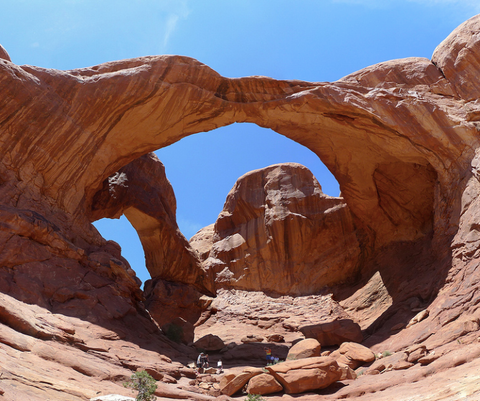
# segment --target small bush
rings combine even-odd
[[[136,398],[137,401],[155,401],[157,397],[153,396],[153,395],[157,388],[156,382],[154,378],[149,375],[146,371],[140,371],[135,373],[131,376],[129,381],[124,383],[124,387],[128,387],[138,391]]]
[[[257,394],[248,394],[245,400],[246,401],[265,401],[265,400],[261,395]]]
[[[175,324],[170,324],[166,330],[165,335],[172,341],[179,343],[182,341],[183,337],[183,329],[182,327]]]
[[[385,357],[390,356],[393,354],[389,351],[385,351],[382,353],[382,357]]]

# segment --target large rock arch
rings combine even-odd
[[[385,233],[395,231],[398,240],[416,237],[409,224],[393,224],[382,209],[373,176],[379,165],[394,161],[432,167],[437,173],[439,188],[443,198],[453,198],[451,183],[464,175],[477,147],[475,119],[476,106],[471,97],[462,97],[463,83],[446,79],[442,68],[452,69],[450,48],[461,54],[461,61],[475,68],[475,37],[453,35],[436,50],[433,61],[415,58],[389,62],[367,68],[333,83],[311,83],[296,81],[278,81],[263,77],[227,79],[195,60],[177,56],[146,57],[109,63],[90,68],[62,72],[27,66],[17,66],[7,60],[2,60],[2,85],[5,89],[1,112],[3,137],[2,156],[4,169],[14,171],[19,179],[37,188],[60,208],[77,217],[83,216],[104,179],[140,155],[167,145],[188,135],[236,122],[252,122],[271,129],[306,146],[318,155],[339,181],[343,195],[359,220],[376,234],[376,242],[385,240]],[[476,28],[478,21],[474,18],[458,29],[463,33]],[[467,56],[458,49],[469,49]],[[437,224],[442,224],[443,218],[437,218]]]
[[[352,212],[365,255],[369,257],[377,249],[396,241],[412,241],[433,235],[435,243],[446,246],[457,230],[459,201],[478,142],[476,122],[478,113],[473,84],[464,85],[477,69],[476,38],[467,33],[478,29],[479,19],[473,18],[460,27],[436,49],[433,60],[414,58],[391,61],[372,66],[332,83],[312,83],[297,81],[279,81],[264,77],[228,79],[195,60],[179,56],[154,56],[108,63],[93,67],[62,72],[28,66],[17,66],[5,58],[1,60],[2,84],[5,89],[1,111],[3,182],[16,184],[2,186],[3,199],[37,211],[66,231],[67,236],[79,242],[97,242],[89,224],[93,199],[106,178],[140,156],[189,135],[236,122],[250,122],[271,129],[304,145],[317,154],[337,178],[342,194]],[[460,62],[462,80],[453,71]]]

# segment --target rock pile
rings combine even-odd
[[[339,349],[332,353],[328,351],[320,357],[321,345],[315,339],[306,339],[295,344],[288,352],[287,361],[269,364],[264,368],[247,368],[235,373],[231,372],[224,375],[220,381],[220,392],[230,396],[243,389],[248,393],[265,395],[284,391],[288,394],[296,394],[323,389],[340,380],[354,380],[357,376],[353,369],[366,364],[371,364],[375,359],[375,354],[367,348],[359,344],[353,343],[343,343]]]

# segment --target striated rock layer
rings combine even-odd
[[[368,315],[367,342],[375,351],[403,349],[419,343],[439,357],[431,367],[411,368],[408,374],[392,374],[345,387],[327,398],[367,395],[366,400],[417,397],[420,387],[433,388],[440,400],[444,381],[435,379],[437,373],[450,368],[452,373],[437,377],[461,377],[459,365],[475,370],[478,346],[465,348],[479,338],[480,242],[478,218],[480,186],[479,123],[480,16],[463,24],[435,49],[432,59],[408,58],[371,66],[332,83],[281,81],[263,77],[228,79],[193,59],[177,56],[150,56],[68,71],[14,65],[5,50],[0,47],[0,254],[1,330],[2,374],[1,389],[6,400],[31,399],[83,399],[93,396],[93,390],[116,393],[126,373],[146,365],[157,379],[172,382],[171,377],[191,374],[169,358],[157,365],[151,361],[161,353],[180,359],[190,351],[167,341],[144,308],[143,295],[118,246],[105,241],[90,223],[100,216],[125,212],[140,232],[154,277],[212,290],[209,283],[201,280],[202,268],[172,227],[164,229],[161,215],[152,215],[134,200],[120,207],[98,202],[106,180],[135,159],[189,135],[237,122],[250,122],[271,129],[308,147],[320,157],[338,180],[344,201],[348,205],[361,255],[358,271],[362,275],[355,287],[338,287],[334,292],[355,319]],[[375,272],[381,276],[383,298],[392,303],[377,319],[379,309],[359,296],[375,286]],[[478,383],[459,381],[443,395],[478,395]],[[183,255],[175,270],[165,264],[172,256],[160,256],[153,248],[165,239],[171,252]],[[168,234],[149,235],[148,229]],[[404,381],[415,383],[405,390]],[[91,343],[92,338],[109,342]]]

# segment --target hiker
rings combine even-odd
[[[196,364],[198,369],[199,369],[203,368],[205,355],[202,351],[198,356]]]
[[[220,359],[217,363],[217,374],[219,374],[223,373],[223,364],[221,360]]]
[[[266,358],[267,364],[273,362],[274,358],[273,358],[271,349],[267,347],[264,348],[266,354]]]

